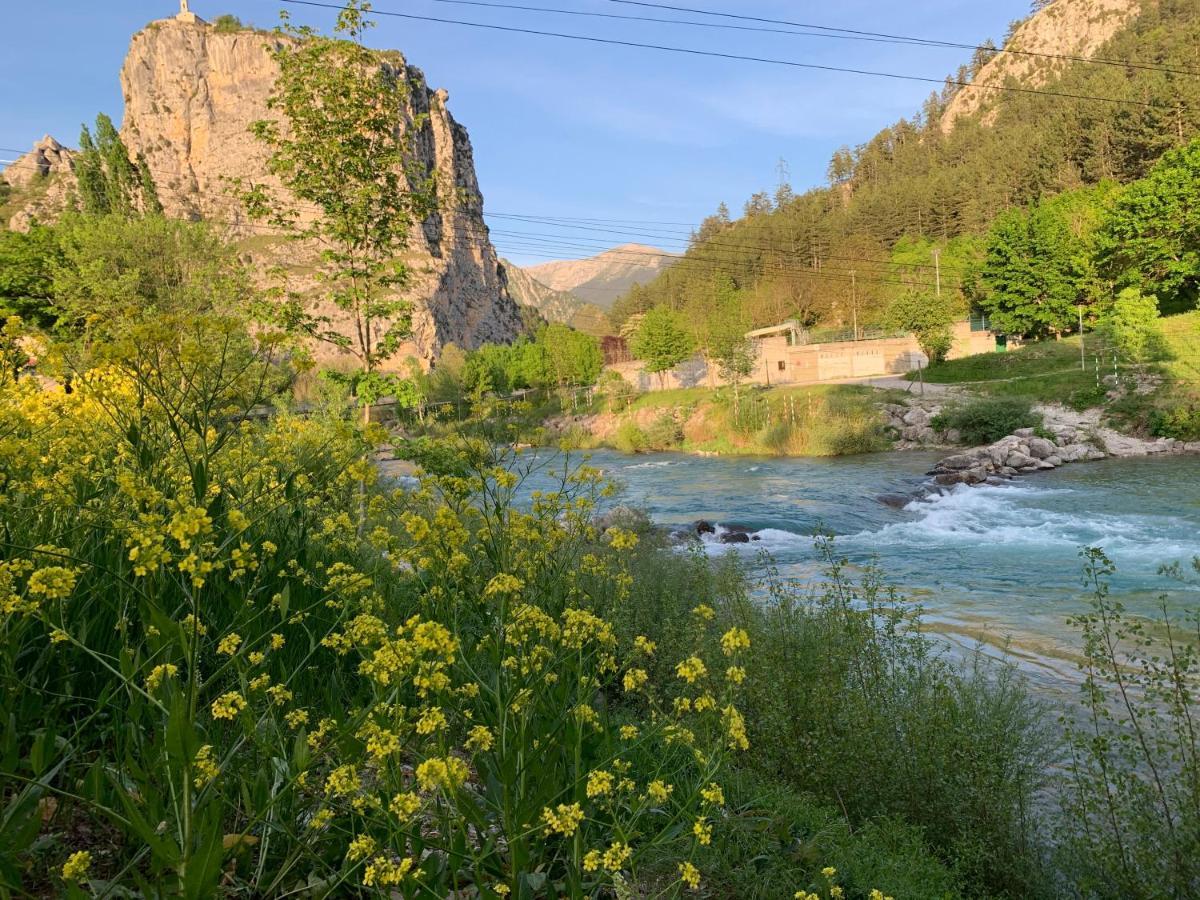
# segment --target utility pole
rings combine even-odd
[[[936,292],[937,297],[941,298],[940,265],[940,248],[934,248],[932,252],[935,268]]]
[[[851,281],[852,322],[854,335],[853,338],[856,342],[858,339],[857,311],[856,278],[856,271],[850,271]]]
[[[1078,305],[1079,323],[1080,346],[1081,360],[1081,370],[1086,372],[1086,361],[1084,341],[1083,304]]]

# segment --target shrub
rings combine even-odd
[[[634,421],[624,421],[618,428],[613,437],[613,445],[619,451],[627,453],[637,453],[642,452],[648,448],[649,442],[645,434]]]
[[[883,584],[880,572],[869,569],[855,582],[827,544],[822,545],[827,575],[813,590],[793,585],[768,572],[768,596],[750,596],[742,566],[733,555],[717,562],[674,554],[671,570],[642,546],[635,557],[630,602],[613,617],[619,631],[648,634],[664,648],[687,642],[699,608],[711,607],[722,627],[734,623],[748,632],[755,649],[745,666],[743,711],[757,738],[738,768],[844,812],[854,829],[891,817],[916,827],[939,857],[966,880],[966,896],[1038,896],[1043,880],[1038,845],[1036,800],[1046,783],[1050,750],[1044,714],[1010,667],[978,658],[957,666],[941,655],[938,643],[920,633],[920,615]],[[910,896],[942,896],[934,891]],[[757,896],[774,896],[764,887]]]
[[[1041,415],[1033,411],[1029,400],[1015,397],[976,398],[966,403],[949,405],[933,419],[932,426],[938,430],[956,429],[960,432],[964,442],[974,445],[990,444],[1022,428],[1035,428],[1043,424]]]
[[[678,419],[674,410],[665,410],[650,425],[645,432],[647,448],[659,451],[667,450],[679,447],[684,438],[682,426]]]
[[[741,665],[748,646],[740,632],[708,639],[713,622],[699,623],[681,659],[616,632],[605,616],[628,601],[627,558],[639,537],[616,527],[599,536],[591,520],[603,487],[596,472],[564,466],[560,490],[515,504],[522,473],[481,440],[420,441],[407,448],[427,474],[407,491],[381,481],[372,457],[383,430],[353,426],[328,410],[303,420],[283,412],[263,422],[246,418],[278,380],[270,355],[236,321],[206,317],[175,328],[165,315],[105,351],[106,367],[76,374],[71,394],[27,380],[0,383],[0,766],[0,884],[22,894],[75,896],[83,889],[176,896],[392,893],[446,897],[470,886],[485,896],[594,895],[639,881],[643,867],[669,868],[671,889],[700,865],[724,814],[719,772],[747,741],[726,666]],[[666,681],[650,683],[645,668],[652,657],[671,669]]]
[[[232,33],[243,30],[245,27],[242,22],[237,16],[230,14],[222,14],[212,21],[214,28],[217,33]]]
[[[1188,442],[1200,441],[1200,406],[1193,403],[1173,406],[1163,409],[1152,410],[1150,414],[1150,430],[1155,436],[1172,438]]]
[[[1081,897],[1194,897],[1200,887],[1200,859],[1195,852],[1200,843],[1200,737],[1196,734],[1193,707],[1200,692],[1200,642],[1194,613],[1180,618],[1162,598],[1158,616],[1150,623],[1126,614],[1120,602],[1110,597],[1107,583],[1116,570],[1100,549],[1084,550],[1086,580],[1091,589],[1090,610],[1070,620],[1083,636],[1084,656],[1080,711],[1066,721],[1070,753],[1062,799],[1060,864]]]

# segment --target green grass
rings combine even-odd
[[[1170,357],[1165,364],[1165,368],[1174,380],[1180,383],[1200,388],[1200,310],[1164,318],[1162,322],[1162,329]]]
[[[1098,335],[1086,335],[1084,351],[1087,364],[1086,371],[1080,367],[1080,343],[1078,335],[1058,341],[1042,341],[1029,344],[1006,353],[987,353],[945,362],[926,369],[923,376],[926,382],[938,384],[964,384],[986,396],[1022,398],[1034,402],[1058,402],[1080,410],[1098,405],[1104,401],[1104,388],[1098,388],[1095,368],[1097,351],[1103,346]],[[910,380],[916,373],[909,373]]]

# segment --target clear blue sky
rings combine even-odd
[[[695,223],[725,200],[736,213],[752,191],[775,188],[777,160],[786,159],[797,191],[823,181],[828,160],[837,146],[863,142],[888,122],[915,113],[933,85],[589,44],[381,17],[368,42],[398,49],[426,72],[430,84],[450,90],[450,111],[470,130],[486,211],[566,217]],[[75,146],[80,124],[104,110],[119,120],[122,104],[117,76],[132,33],[149,21],[176,13],[176,0],[52,0],[8,5],[0,38],[0,148],[26,148],[46,132]],[[970,51],[598,20],[414,0],[374,0],[376,9],[942,78],[969,59]],[[784,0],[674,0],[676,5],[969,43],[1001,39],[1010,20],[1028,14],[1029,0],[916,0],[841,0],[835,4]],[[192,9],[207,19],[228,11],[260,27],[276,24],[279,0],[192,0]],[[599,0],[506,0],[525,5],[664,17],[672,14]],[[514,261],[533,264],[551,256],[590,255],[495,235],[497,247]],[[581,232],[585,243],[635,240],[669,247],[667,240],[635,234],[635,226],[620,225],[614,234]],[[291,7],[295,20],[329,28],[334,11]],[[493,222],[493,228],[545,232],[544,228]]]

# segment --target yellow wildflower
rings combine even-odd
[[[656,779],[647,785],[647,792],[651,798],[660,803],[666,802],[673,790],[673,785],[667,784],[661,780]]]
[[[634,725],[625,725],[621,727],[619,732],[622,740],[633,740],[637,739],[640,733],[638,727]]]
[[[634,643],[635,648],[648,656],[652,656],[657,648],[657,644],[644,636],[640,635],[635,638]]]
[[[738,666],[731,666],[726,669],[726,677],[732,684],[742,684],[746,677],[746,672],[745,668]]]
[[[707,673],[707,669],[703,661],[699,657],[693,656],[677,664],[676,671],[678,677],[690,683],[694,683],[698,679],[704,677]]]
[[[600,868],[602,861],[602,856],[599,850],[594,849],[587,852],[583,859],[582,866],[585,872],[594,872]]]
[[[52,566],[39,569],[30,574],[27,583],[27,591],[30,595],[43,597],[48,600],[58,600],[67,598],[75,588],[77,574],[75,570],[59,566]]]
[[[447,721],[445,716],[440,707],[432,707],[425,710],[416,723],[416,732],[421,735],[429,735],[447,727]]]
[[[360,783],[355,765],[344,765],[334,769],[326,778],[325,791],[328,795],[341,796],[351,794],[360,788]]]
[[[721,786],[715,783],[710,783],[707,787],[701,790],[701,796],[707,803],[718,806],[723,805],[725,801]]]
[[[715,617],[715,612],[711,607],[706,604],[700,604],[693,609],[692,613],[699,619],[703,621],[712,621]]]
[[[221,654],[232,656],[238,652],[242,639],[237,633],[232,632],[221,639],[217,647],[217,652]]]
[[[54,629],[50,636],[51,643],[56,644],[65,642],[69,640],[69,635],[64,631],[60,629]]]
[[[91,865],[91,854],[87,851],[77,851],[72,853],[62,867],[62,877],[69,881],[80,881],[86,877]]]
[[[421,808],[422,802],[419,796],[410,792],[394,794],[389,803],[389,810],[402,821],[406,822],[412,819]]]
[[[711,844],[712,834],[712,829],[711,825],[707,824],[704,818],[698,818],[693,825],[693,833],[700,845],[706,846]]]
[[[632,851],[628,844],[620,842],[616,842],[609,847],[602,856],[602,863],[604,868],[610,872],[616,872],[621,870],[632,854]]]
[[[309,721],[309,714],[307,710],[301,709],[297,709],[288,712],[285,716],[285,721],[289,727],[295,729],[307,724]]]
[[[414,861],[410,858],[404,858],[398,864],[384,857],[376,857],[366,866],[363,876],[363,884],[367,886],[394,886],[400,884],[413,867]]]
[[[270,643],[272,649],[279,650],[285,645],[286,641],[283,635],[276,633],[271,635]]]
[[[494,738],[490,729],[482,725],[477,725],[472,728],[465,743],[466,749],[486,752],[493,746]]]
[[[827,866],[821,870],[821,874],[828,880],[829,880],[836,876],[837,871],[836,868]]]
[[[213,717],[217,719],[234,719],[247,706],[247,702],[241,694],[235,691],[231,691],[224,694],[212,703],[211,710]]]
[[[586,793],[589,798],[594,798],[605,795],[611,792],[614,782],[614,778],[612,774],[603,770],[598,770],[590,773],[587,783],[586,789]]]
[[[584,812],[578,803],[568,805],[562,803],[555,809],[548,808],[543,809],[542,817],[548,834],[558,833],[565,837],[569,837],[573,835],[584,818]]]
[[[743,629],[735,627],[727,631],[721,638],[721,645],[723,653],[727,656],[731,656],[740,651],[749,649],[750,645],[750,641],[748,633]]]
[[[646,684],[648,680],[648,674],[645,669],[635,668],[626,672],[623,680],[623,684],[625,691],[630,692],[636,691]]]
[[[182,620],[181,624],[185,633],[190,634],[194,633],[199,636],[203,636],[207,634],[207,627],[193,614],[189,614]]]
[[[465,782],[469,773],[467,766],[461,759],[451,756],[443,758],[432,758],[423,762],[417,767],[416,774],[418,782],[422,789],[429,790],[439,787],[451,792]]]
[[[283,685],[276,685],[269,688],[267,692],[275,704],[281,706],[293,698],[293,693]]]
[[[685,861],[679,864],[679,869],[681,881],[693,890],[698,890],[701,879],[699,870],[689,861]]]
[[[728,744],[731,749],[746,750],[750,747],[743,717],[734,705],[729,705],[723,709],[724,721],[728,737]]]
[[[259,665],[265,660],[265,653],[258,651],[253,651],[248,654],[248,660],[253,665]]]
[[[374,853],[376,848],[376,842],[374,838],[369,835],[360,835],[352,840],[349,845],[346,856],[348,860],[355,861],[366,858]]]
[[[178,672],[178,666],[169,663],[155,666],[147,677],[145,683],[147,691],[153,691],[157,689],[165,679],[175,677]]]
[[[204,744],[197,752],[193,760],[193,767],[196,774],[193,780],[194,785],[197,789],[201,789],[217,777],[221,772],[213,757],[213,746]]]

